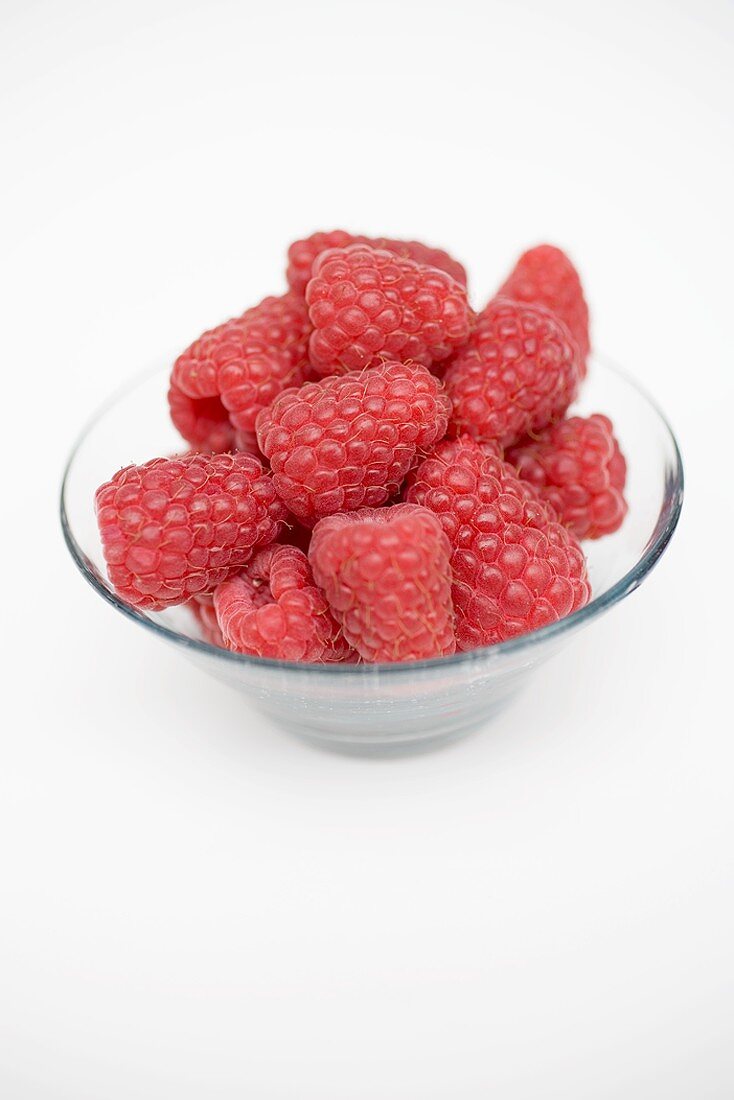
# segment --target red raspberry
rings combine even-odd
[[[314,529],[309,556],[317,584],[323,589],[336,618],[341,622],[346,639],[367,662],[416,660],[447,655],[455,651],[451,597],[450,546],[435,517],[426,509],[400,503],[388,508],[362,509],[354,513],[331,516],[320,521]]]
[[[578,352],[564,325],[548,311],[538,306],[524,305],[498,298],[492,301],[480,315],[468,344],[456,353],[444,376],[444,382],[453,406],[451,429],[454,434],[467,433],[480,440],[496,440],[504,447],[562,417],[577,393],[580,379]]]
[[[141,466],[127,466],[96,491],[97,518],[110,579],[117,593],[130,604],[151,611],[184,602],[199,593],[210,591],[234,570],[244,566],[255,548],[276,539],[287,511],[276,495],[273,483],[258,459],[246,453],[213,456],[194,453],[172,459],[156,458]]]
[[[293,514],[308,526],[325,515],[383,504],[397,491],[420,452],[428,451],[445,433],[451,408],[440,381],[422,366],[389,362],[374,368],[305,385],[280,395],[258,418],[257,433],[261,449],[270,462],[277,492]]]
[[[226,411],[219,398],[190,399],[176,387],[171,385],[168,392],[169,407],[174,424],[187,440],[196,439],[187,453],[223,453],[227,451],[245,451],[261,458],[255,433],[246,431],[233,429]],[[179,457],[179,453],[171,457]]]
[[[346,659],[351,651],[330,611],[325,596],[315,585],[307,557],[297,547],[275,544],[259,552],[241,573],[222,582],[215,590],[214,601],[218,622],[228,648],[257,656],[291,661],[332,662]]]
[[[552,509],[538,498],[528,483],[522,481],[511,466],[469,437],[443,442],[417,469],[407,495],[408,501],[427,507],[436,514],[452,546],[453,600],[456,613],[457,648],[464,650],[499,642],[552,623],[587,603],[590,594],[584,556],[574,536],[558,522]]]
[[[386,238],[373,238],[351,234],[340,229],[329,232],[318,232],[305,239],[294,242],[288,250],[288,261],[287,277],[290,288],[304,295],[307,284],[311,277],[314,262],[321,252],[334,248],[342,248],[355,244],[365,244],[374,248],[387,250],[397,255],[444,271],[465,287],[467,283],[467,276],[464,267],[443,250],[429,247],[417,241],[404,241]]]
[[[184,437],[196,447],[216,452],[232,449],[243,442],[248,449],[258,412],[269,404],[284,388],[301,382],[306,374],[307,343],[310,326],[305,305],[298,295],[290,293],[280,297],[269,297],[242,315],[206,332],[177,359],[172,370],[169,403],[173,422]]]
[[[469,337],[471,315],[464,287],[444,272],[396,256],[391,252],[357,244],[347,248],[327,250],[318,256],[306,293],[309,315],[314,328],[309,343],[311,361],[316,371],[323,375],[342,373],[375,365],[386,359],[415,362],[428,366],[447,357]]]
[[[198,622],[203,640],[216,647],[225,648],[224,638],[218,623],[213,603],[213,593],[202,593],[193,597],[187,605]]]
[[[541,497],[552,505],[563,523],[579,538],[597,538],[616,531],[621,525],[627,510],[623,493],[626,477],[626,464],[613,433],[611,421],[603,415],[595,414],[588,418],[572,417],[548,428],[533,439],[526,440],[508,451],[506,457],[517,469],[521,476],[531,482]]]
[[[590,350],[589,331],[589,314],[579,275],[569,257],[560,248],[545,244],[534,247],[523,254],[497,294],[520,302],[540,304],[550,310],[565,324],[578,346],[580,354],[581,376],[586,374],[586,361]]]

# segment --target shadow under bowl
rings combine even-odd
[[[210,674],[241,691],[251,704],[287,729],[325,746],[364,754],[423,748],[477,728],[498,712],[528,680],[534,668],[556,652],[577,631],[588,625],[640,585],[664,552],[679,519],[683,493],[683,472],[679,449],[669,425],[652,400],[624,372],[595,357],[580,398],[571,411],[582,416],[601,411],[611,418],[628,466],[628,514],[620,530],[608,538],[585,543],[593,597],[585,607],[555,624],[501,644],[434,660],[398,664],[329,666],[287,663],[232,653],[206,643],[195,615],[185,605],[154,614],[135,610],[117,597],[107,578],[93,507],[94,490],[120,467],[182,450],[181,440],[167,417],[167,366],[142,375],[113,396],[92,418],[73,449],[64,474],[61,495],[61,521],[68,549],[86,580],[116,610],[176,648],[184,656]]]

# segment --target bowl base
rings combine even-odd
[[[288,734],[318,749],[347,756],[380,759],[421,754],[445,747],[485,727],[490,716],[484,714],[481,719],[456,727],[436,731],[414,732],[407,735],[391,735],[380,737],[371,732],[365,735],[326,731],[289,723],[285,723],[270,715],[271,720]]]

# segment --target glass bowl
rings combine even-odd
[[[445,658],[399,664],[324,666],[281,662],[232,653],[205,643],[195,615],[185,606],[150,614],[130,608],[114,594],[107,579],[93,508],[94,490],[120,467],[182,450],[182,442],[167,416],[168,366],[143,375],[115,395],[95,414],[71,453],[64,475],[61,496],[61,520],[68,549],[85,578],[112,607],[179,650],[182,655],[212,675],[241,691],[247,701],[285,728],[327,746],[361,752],[403,750],[445,740],[482,725],[527,684],[534,669],[580,630],[639,586],[664,552],[679,519],[683,490],[683,473],[679,449],[666,420],[650,398],[618,369],[596,357],[574,412],[585,415],[600,411],[610,416],[628,463],[628,515],[617,534],[585,544],[593,595],[588,605],[559,622],[501,644]],[[243,708],[243,729],[248,721]]]

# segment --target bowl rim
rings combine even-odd
[[[156,622],[118,597],[106,584],[96,568],[77,542],[70,523],[66,501],[69,478],[78,452],[96,423],[118,402],[147,380],[165,369],[160,364],[136,374],[101,403],[85,423],[72,448],[63,470],[60,494],[60,519],[64,539],[72,558],[85,579],[101,597],[128,618],[165,640],[192,652],[241,665],[291,672],[310,672],[338,676],[397,676],[425,669],[445,669],[451,666],[499,659],[507,655],[530,651],[552,638],[571,633],[611,608],[636,589],[654,568],[667,547],[679,521],[684,493],[684,474],[681,452],[672,427],[656,401],[630,374],[602,355],[593,354],[592,361],[620,377],[650,406],[659,419],[672,446],[673,469],[670,487],[656,525],[639,559],[617,582],[578,610],[548,625],[506,641],[456,653],[450,656],[411,661],[354,664],[297,662],[262,657],[234,652],[182,634],[163,623]]]

